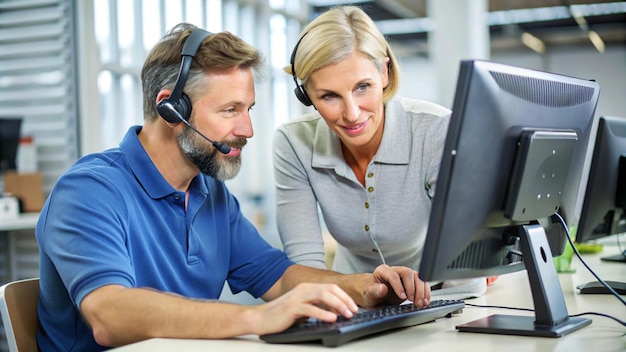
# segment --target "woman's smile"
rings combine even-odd
[[[341,126],[348,135],[358,135],[362,133],[365,129],[367,126],[370,120],[369,118],[364,121],[364,122],[347,126]]]

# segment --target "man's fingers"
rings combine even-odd
[[[300,302],[306,310],[300,314],[316,318],[326,321],[335,321],[336,315],[340,315],[350,318],[358,311],[358,307],[352,298],[338,286],[333,284],[301,284],[293,290],[294,299]]]

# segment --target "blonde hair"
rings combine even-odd
[[[330,9],[316,18],[303,29],[298,43],[294,49],[295,53],[292,64],[284,68],[285,72],[293,75],[292,69],[296,69],[295,75],[301,80],[301,85],[305,88],[312,73],[323,67],[340,62],[356,50],[370,58],[379,70],[388,69],[389,83],[383,90],[383,102],[386,102],[396,94],[399,86],[399,69],[397,61],[386,39],[378,29],[372,19],[361,9],[355,6],[338,6]],[[390,59],[388,65],[384,68],[384,60],[386,56]]]
[[[219,32],[205,38],[194,58],[184,88],[184,92],[192,101],[206,89],[205,73],[211,70],[223,70],[233,68],[257,68],[262,64],[263,58],[260,51],[248,44],[238,37],[228,32]],[[152,48],[145,61],[141,73],[143,92],[143,107],[145,119],[156,119],[158,115],[155,102],[159,92],[164,89],[173,89],[177,79],[181,62],[181,52],[187,38],[197,26],[186,23],[180,23],[173,28]]]

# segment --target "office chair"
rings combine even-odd
[[[38,351],[37,345],[36,336],[38,326],[37,304],[39,293],[39,278],[31,278],[7,283],[0,287],[0,312],[6,335],[8,346],[10,352],[15,352]]]

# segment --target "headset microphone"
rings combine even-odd
[[[231,149],[228,145],[223,143],[211,140],[195,128],[172,106],[171,102],[165,99],[158,103],[159,109],[163,110],[167,110],[195,132],[207,141],[211,143],[215,148],[223,154],[228,154]]]

